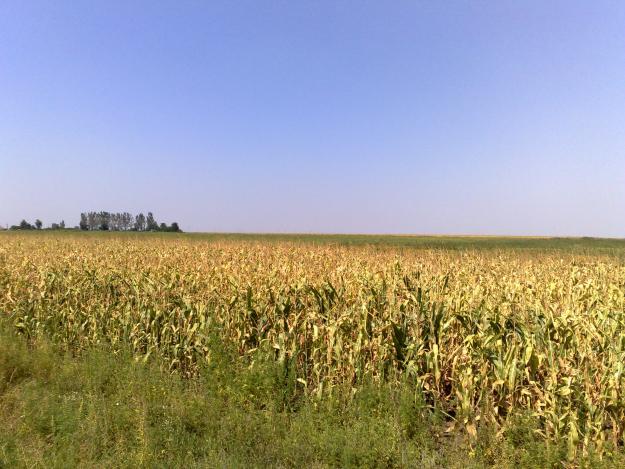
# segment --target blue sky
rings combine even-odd
[[[255,1],[194,2],[82,1],[63,2],[5,1],[0,4],[0,224],[40,218],[47,224],[62,219],[74,226],[82,210],[153,211],[160,221],[178,221],[188,231],[331,232],[625,236],[625,2],[399,1]]]

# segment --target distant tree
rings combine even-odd
[[[30,230],[35,229],[35,227],[23,219],[20,223],[19,225],[12,225],[9,230]]]
[[[122,229],[125,231],[130,230],[132,226],[132,222],[133,218],[131,214],[127,212],[124,212],[121,216],[121,221]]]
[[[87,219],[87,214],[85,213],[81,213],[80,216],[79,230],[88,230],[89,228],[88,222]]]
[[[54,230],[56,230],[60,229],[60,225],[57,223],[52,223],[51,225],[51,229]]]
[[[145,214],[141,213],[135,217],[135,229],[138,231],[145,231],[146,227],[146,219]]]
[[[98,226],[95,212],[88,212],[87,217],[87,225],[89,230],[95,230]]]
[[[61,220],[60,225],[59,223],[59,228],[61,229],[65,229],[65,224],[64,220]]]
[[[111,213],[104,211],[102,211],[97,214],[98,222],[98,229],[101,230],[106,231],[110,229],[111,225]]]
[[[146,220],[146,229],[149,231],[157,231],[159,230],[159,226],[152,213],[153,212],[148,212],[148,214]]]
[[[174,222],[171,224],[170,231],[175,232],[180,232],[182,231],[179,227],[178,223],[176,222]]]
[[[39,230],[42,228],[42,221],[40,219],[36,219],[35,224],[36,229]]]
[[[166,223],[162,222],[159,227],[158,230],[158,231],[162,231],[164,232],[169,231],[169,228]]]

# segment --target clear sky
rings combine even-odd
[[[625,237],[625,2],[581,1],[169,1],[4,1],[0,2],[0,224],[40,218],[46,225],[61,219],[75,226],[82,210],[153,211],[159,221],[177,221],[187,231],[219,231],[586,235]]]

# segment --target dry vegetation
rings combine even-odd
[[[446,415],[449,430],[473,437],[485,423],[502,429],[520,417],[531,419],[544,441],[567,440],[570,458],[590,450],[601,453],[606,446],[622,446],[625,428],[625,322],[625,265],[616,257],[559,252],[489,251],[456,251],[275,243],[165,238],[10,235],[0,243],[0,310],[20,333],[31,339],[45,337],[75,352],[96,344],[130,346],[137,359],[156,357],[164,367],[190,378],[213,358],[209,341],[216,336],[236,348],[242,361],[252,367],[259,356],[272,357],[294,381],[294,394],[321,400],[339,393],[348,396],[363,383],[408,383],[433,411]]]

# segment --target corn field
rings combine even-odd
[[[9,235],[0,238],[0,312],[20,333],[31,339],[44,336],[76,352],[94,344],[130,347],[139,359],[153,357],[173,371],[192,377],[212,357],[207,343],[213,336],[236,348],[242,360],[251,360],[261,351],[291,370],[302,393],[317,399],[368,382],[409,382],[429,406],[447,415],[456,428],[472,435],[483,422],[503,427],[515,415],[529,415],[537,424],[544,439],[567,439],[572,452],[623,443],[625,427],[625,267],[620,260],[607,256],[575,255],[560,252],[404,250],[390,248],[241,241],[206,241],[183,238],[56,236]]]

